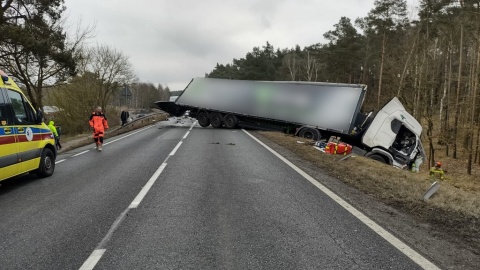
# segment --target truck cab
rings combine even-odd
[[[53,134],[48,127],[43,121],[43,116],[41,112],[36,112],[28,100],[13,80],[0,70],[1,79],[0,80],[0,181],[19,175],[30,172],[34,172],[41,177],[46,177],[53,174],[55,166],[56,151]]]
[[[398,98],[393,98],[390,102],[385,105],[375,116],[362,137],[362,143],[368,147],[369,151],[365,156],[379,160],[383,158],[385,162],[397,167],[403,168],[412,166],[415,163],[417,167],[425,160],[425,153],[420,138],[422,131],[422,127],[418,121],[410,114],[405,109]]]

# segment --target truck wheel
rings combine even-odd
[[[306,138],[306,139],[319,140],[321,137],[321,135],[319,131],[315,129],[311,128],[303,128],[299,133],[299,137]]]
[[[197,119],[200,126],[204,127],[208,127],[210,124],[210,120],[206,112],[202,111],[197,115]]]
[[[217,128],[221,128],[223,126],[222,119],[222,115],[219,113],[212,113],[210,116],[210,122],[212,126],[212,127]]]
[[[374,155],[370,155],[369,158],[383,163],[387,164],[387,163],[386,159],[382,157],[383,156],[376,154],[372,154]]]
[[[43,149],[39,167],[37,171],[37,175],[40,177],[48,177],[52,175],[54,171],[55,167],[55,158],[53,153],[50,149],[46,148],[44,149]]]
[[[229,114],[224,117],[224,123],[226,128],[233,129],[237,127],[238,121],[237,117],[235,115]]]

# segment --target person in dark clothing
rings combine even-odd
[[[122,126],[126,124],[127,124],[127,123],[129,116],[129,112],[127,111],[123,111],[122,110],[121,115]]]

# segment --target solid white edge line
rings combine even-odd
[[[132,202],[129,207],[130,208],[137,208],[140,203],[158,178],[167,165],[167,163],[163,163],[152,176],[146,184]]]
[[[293,169],[332,199],[362,222],[371,229],[391,244],[405,255],[424,269],[441,269],[417,252],[404,243],[358,210],[319,182],[292,163],[255,137],[245,130],[242,129],[245,133]]]
[[[103,255],[105,253],[106,249],[95,249],[89,257],[80,268],[79,270],[90,270],[94,269],[94,268]]]
[[[173,156],[181,145],[182,143],[182,141],[180,141],[172,151],[169,155],[169,156]]]
[[[184,136],[183,139],[186,139],[190,132],[189,130]]]
[[[81,152],[74,155],[71,157],[75,157],[86,153],[90,151],[91,150],[88,150]]]
[[[56,164],[66,161],[66,159],[61,159],[63,160],[56,161],[55,164]]]

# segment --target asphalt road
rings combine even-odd
[[[290,167],[241,130],[234,130],[191,127],[193,122],[186,122],[176,127],[152,126],[110,139],[101,153],[95,151],[92,144],[58,156],[55,174],[51,178],[37,179],[33,176],[26,176],[3,183],[0,189],[0,269],[81,269],[151,269],[422,269],[418,265]]]

